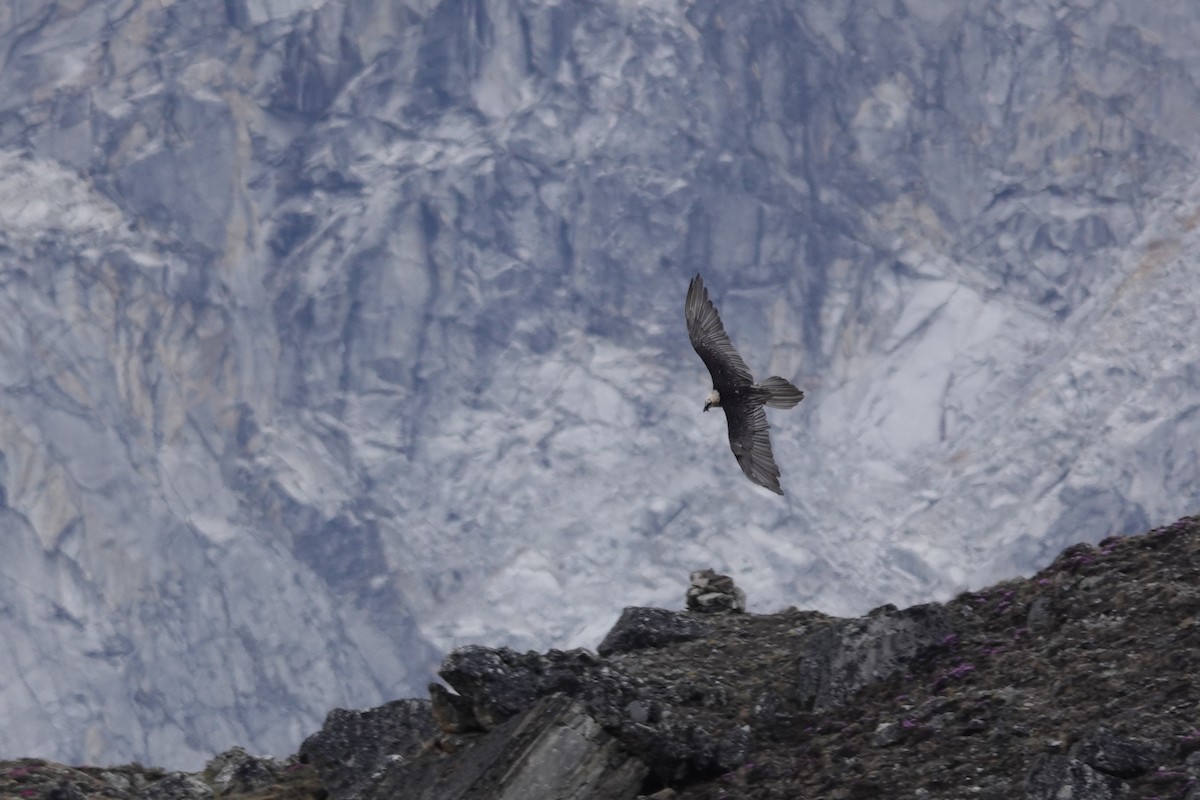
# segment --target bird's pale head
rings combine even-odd
[[[703,410],[706,412],[713,407],[720,407],[720,396],[717,390],[713,389],[708,396]]]

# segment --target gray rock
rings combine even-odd
[[[250,793],[270,785],[277,781],[284,767],[273,758],[250,756],[242,747],[235,747],[216,756],[207,763],[205,768],[212,776],[210,783],[216,795],[235,792],[240,793]]]
[[[65,782],[41,795],[40,800],[88,800],[87,796],[78,788]]]
[[[518,653],[511,650],[476,647],[458,648],[446,658],[439,673],[458,695],[435,689],[435,695],[461,709],[469,706],[470,718],[489,731],[531,708],[539,699],[559,692],[579,700],[590,713],[663,780],[673,781],[730,771],[745,762],[750,740],[750,728],[726,718],[732,690],[722,674],[697,675],[691,670],[675,670],[649,681],[638,665],[640,657],[653,658],[657,649],[685,645],[705,630],[709,636],[723,636],[701,617],[645,609],[627,609],[614,633],[605,639],[617,642],[611,655],[624,657],[605,660],[585,650]]]
[[[394,756],[405,758],[411,757],[432,740],[437,732],[429,701],[413,699],[395,701],[367,711],[334,710],[330,712],[321,730],[308,737],[300,747],[299,760],[313,766],[333,797],[352,795],[353,788],[379,770]]]
[[[924,649],[939,643],[951,632],[949,618],[940,606],[929,604],[898,611],[893,608],[885,608],[863,618],[836,621],[809,637],[803,645],[795,678],[794,698],[804,707],[820,711],[844,702],[862,688],[891,677],[905,669],[908,661]]]
[[[1044,754],[1036,759],[1025,780],[1025,795],[1028,800],[1117,800],[1125,795],[1129,787],[1117,778],[1101,773],[1079,760],[1065,756],[1052,754]]]
[[[619,737],[624,747],[636,754],[646,763],[657,779],[667,783],[675,783],[702,778],[711,778],[737,768],[746,762],[751,740],[751,732],[748,726],[713,724],[718,721],[711,717],[681,715],[677,718],[662,719],[655,724],[644,725],[628,722],[619,726]]]
[[[871,741],[872,745],[876,747],[890,747],[900,742],[903,736],[903,730],[900,723],[890,722],[886,722],[878,725],[874,732]]]
[[[176,772],[172,773],[149,785],[142,794],[143,800],[210,800],[215,796],[212,788],[194,775]]]
[[[411,764],[397,764],[388,768],[371,787],[354,794],[355,800],[390,800],[399,796],[411,800],[454,800],[485,797],[500,800],[529,800],[533,798],[560,798],[564,800],[628,800],[636,795],[647,772],[645,764],[628,754],[579,703],[560,694],[543,698],[526,711],[494,727],[491,731],[448,755]]]
[[[638,725],[645,724],[650,721],[651,712],[648,704],[640,700],[633,700],[628,703],[625,708],[626,715],[631,722]]]
[[[1156,766],[1158,759],[1154,749],[1149,744],[1136,739],[1119,736],[1106,729],[1101,728],[1091,732],[1071,746],[1069,752],[1070,756],[1083,762],[1103,773],[1125,779],[1133,778],[1148,772]]]
[[[689,610],[704,613],[745,612],[746,604],[745,594],[740,588],[736,587],[732,578],[726,575],[720,575],[710,568],[691,573],[689,587],[686,593],[686,603]]]
[[[439,729],[446,733],[461,733],[484,730],[476,717],[470,699],[449,691],[442,684],[430,683],[429,688],[432,715]]]
[[[583,649],[576,649],[567,652],[552,650],[543,655],[533,652],[521,654],[506,648],[495,649],[478,646],[457,648],[443,662],[438,674],[460,695],[470,700],[475,719],[486,730],[529,708],[537,698],[557,692],[572,694],[578,691],[585,673],[599,663],[595,655]]]
[[[703,622],[691,614],[655,608],[626,607],[617,622],[598,647],[598,653],[605,657],[613,654],[663,646],[671,643],[690,640],[703,636],[705,629]]]
[[[1026,624],[1030,630],[1036,633],[1044,633],[1050,631],[1054,624],[1054,618],[1049,600],[1045,597],[1039,597],[1032,602],[1027,613]]]

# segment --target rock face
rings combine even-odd
[[[373,779],[392,759],[408,759],[420,752],[432,738],[437,729],[429,701],[411,699],[395,701],[367,711],[333,710],[327,717],[321,730],[306,739],[300,747],[299,761],[313,766],[330,792],[336,796],[352,796],[356,785]]]
[[[355,793],[331,795],[337,798],[364,800],[402,797],[411,800],[458,800],[462,798],[495,798],[499,800],[525,800],[529,798],[560,798],[564,800],[624,800],[637,794],[647,770],[645,765],[627,752],[580,705],[561,695],[554,695],[538,701],[522,713],[496,726],[467,749],[420,760],[411,765],[400,763],[391,767],[369,786]]]
[[[546,0],[79,0],[0,4],[0,639],[0,713],[0,752],[95,764],[137,760],[188,770],[235,743],[276,756],[293,751],[331,707],[364,708],[422,690],[443,652],[463,644],[566,650],[597,641],[622,607],[676,605],[679,578],[703,563],[740,576],[760,611],[794,603],[851,618],[887,601],[905,607],[1036,568],[1069,542],[1142,529],[1184,513],[1200,491],[1196,254],[1199,250],[1200,3],[1023,0],[657,0],[600,4]],[[703,272],[752,371],[793,377],[809,399],[771,424],[788,497],[766,498],[738,474],[721,420],[699,413],[709,378],[687,344],[680,307],[688,276]]]
[[[290,759],[286,761],[250,755],[241,748],[234,748],[209,760],[202,773],[169,772],[136,764],[114,767],[70,767],[38,759],[0,762],[0,796],[7,798],[36,798],[43,800],[213,800],[217,798],[289,798],[293,800],[316,799],[328,796],[328,792],[312,769]]]
[[[520,654],[505,647],[499,650],[478,646],[469,646],[456,650],[445,659],[439,674],[452,688],[469,699],[472,716],[485,731],[524,710],[538,697],[559,692],[575,692],[580,685],[581,677],[600,663],[596,656],[583,649],[566,652],[552,651],[544,655],[533,653]]]
[[[676,798],[866,797],[925,798],[1111,798],[1182,795],[1200,782],[1200,741],[1191,712],[1200,695],[1192,676],[1200,664],[1200,517],[1141,535],[1070,548],[1039,574],[963,595],[948,603],[899,610],[886,605],[857,620],[791,610],[772,615],[723,615],[628,608],[606,641],[635,641],[599,659],[584,652],[536,654],[472,647],[448,655],[441,673],[463,704],[476,710],[485,732],[439,734],[415,760],[399,760],[343,798],[513,796],[511,786],[556,786],[538,797],[624,797],[670,789]],[[1038,631],[1025,624],[1035,605],[1050,620]],[[672,632],[657,639],[626,632],[649,626]],[[586,782],[603,765],[613,772],[602,781]],[[678,617],[690,621],[689,636],[677,636]]]
[[[1134,778],[1145,774],[1155,767],[1162,754],[1156,753],[1153,747],[1143,741],[1115,735],[1106,729],[1101,728],[1090,733],[1072,746],[1069,753],[1072,757],[1080,760],[1098,771],[1119,778]]]
[[[668,644],[701,638],[708,628],[695,615],[663,609],[631,607],[624,609],[618,621],[605,637],[598,648],[598,653],[603,656],[645,648],[661,647]]]
[[[217,796],[244,793],[248,794],[262,791],[279,783],[286,766],[268,758],[254,757],[241,748],[234,748],[209,761],[206,767],[206,772],[212,775],[211,782],[212,790]]]
[[[865,687],[902,674],[914,657],[953,636],[950,620],[940,606],[924,605],[897,612],[894,606],[882,607],[862,619],[841,621],[816,633],[807,640],[798,665],[795,698],[803,707],[818,711],[839,705]]]
[[[1039,758],[1025,781],[1025,796],[1030,800],[1058,800],[1062,798],[1087,798],[1091,800],[1116,800],[1127,795],[1129,787],[1116,778],[1102,774],[1081,761],[1064,756],[1050,755]]]

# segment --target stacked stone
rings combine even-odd
[[[689,587],[686,594],[687,610],[703,613],[744,612],[746,607],[745,593],[735,586],[732,578],[726,575],[720,575],[710,568],[691,573]]]

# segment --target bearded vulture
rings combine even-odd
[[[804,393],[784,378],[773,375],[760,384],[754,383],[751,373],[732,345],[700,276],[696,275],[690,282],[685,303],[685,318],[691,343],[707,367],[712,377],[713,389],[707,398],[703,411],[716,407],[723,408],[726,416],[730,445],[743,471],[752,482],[781,495],[780,473],[773,456],[764,406],[784,409],[795,407],[804,397]]]

